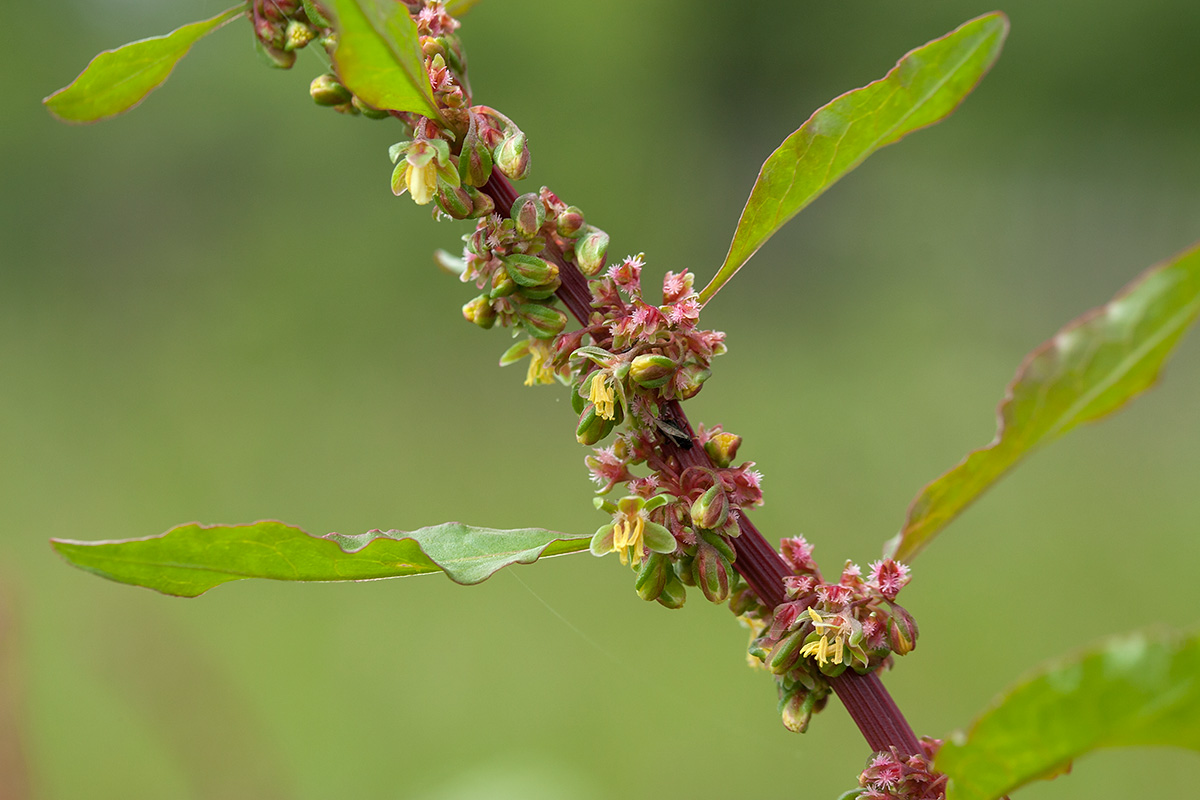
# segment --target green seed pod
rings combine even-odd
[[[696,583],[711,602],[721,604],[729,598],[730,584],[729,575],[732,569],[729,563],[718,550],[706,542],[699,541],[693,563],[693,574]]]
[[[562,332],[566,324],[566,315],[558,309],[543,305],[530,303],[518,305],[516,312],[524,328],[536,338],[550,339]]]
[[[594,445],[605,438],[614,429],[615,421],[611,419],[606,419],[597,414],[594,404],[588,404],[580,419],[577,429],[577,440],[582,444],[588,446]]]
[[[467,186],[465,188],[472,200],[473,205],[472,218],[478,218],[485,217],[493,213],[495,209],[494,201],[488,194],[478,191],[475,187]]]
[[[488,295],[493,299],[510,296],[517,288],[517,284],[505,269],[498,269],[493,273],[491,289]]]
[[[721,432],[711,437],[704,445],[705,450],[716,466],[722,468],[728,467],[736,457],[737,452],[743,438],[731,433]]]
[[[651,389],[658,388],[666,384],[673,377],[676,367],[674,361],[667,356],[660,354],[643,354],[634,358],[629,367],[629,376],[640,386]]]
[[[901,656],[906,655],[914,649],[918,635],[918,630],[916,622],[906,610],[899,606],[893,606],[888,626],[889,644],[893,653]]]
[[[503,257],[502,261],[506,272],[510,275],[517,285],[523,288],[540,288],[558,280],[559,271],[557,265],[549,263],[537,257],[518,253]]]
[[[799,690],[787,694],[780,700],[780,711],[783,724],[790,731],[796,733],[804,733],[807,729],[817,704],[815,695],[809,691]]]
[[[690,509],[691,520],[697,528],[708,529],[714,529],[722,527],[728,518],[729,504],[727,495],[719,483],[710,488],[694,501]]]
[[[316,104],[326,106],[335,106],[351,101],[353,97],[350,91],[331,74],[326,74],[316,77],[310,84],[310,94]]]
[[[386,119],[392,117],[388,111],[376,108],[363,101],[358,97],[354,96],[351,101],[353,106],[366,118],[376,120]]]
[[[603,268],[609,243],[609,235],[598,228],[588,226],[587,231],[575,244],[575,259],[581,271],[588,277],[595,277]]]
[[[700,530],[698,533],[699,538],[712,546],[731,564],[736,560],[736,553],[733,547],[723,536],[713,531],[707,530]]]
[[[525,134],[514,126],[495,149],[493,160],[495,167],[499,169],[505,176],[513,180],[521,180],[527,176],[530,168],[530,156]]]
[[[465,318],[482,328],[489,329],[494,325],[497,315],[486,295],[481,294],[463,306],[462,310]]]
[[[527,239],[532,239],[536,237],[545,221],[546,213],[546,206],[536,193],[528,193],[518,197],[513,203],[510,216],[514,222],[517,232]]]
[[[676,575],[670,573],[660,593],[656,599],[660,604],[669,609],[679,609],[684,605],[686,598],[686,588]]]
[[[767,657],[766,666],[773,674],[780,675],[788,673],[800,659],[800,651],[807,635],[802,628],[789,634],[778,642],[771,650]]]
[[[467,192],[461,187],[455,187],[439,182],[435,198],[438,207],[444,213],[454,219],[461,220],[469,218],[473,210],[471,199]]]
[[[556,229],[558,234],[565,238],[573,238],[578,235],[583,228],[585,223],[582,211],[578,208],[574,206],[567,206],[558,216],[556,220]]]
[[[650,601],[658,599],[666,585],[669,578],[673,576],[669,561],[666,556],[658,553],[651,553],[642,565],[635,583],[635,589],[637,593],[643,600]]]

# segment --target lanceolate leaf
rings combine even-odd
[[[1102,646],[1048,667],[1004,695],[964,734],[958,733],[947,742],[936,757],[936,768],[950,776],[947,800],[993,800],[1033,780],[1056,775],[1069,768],[1073,759],[1099,748],[1131,746],[1176,746],[1200,751],[1200,635],[1137,634],[1111,640]]]
[[[700,293],[700,302],[707,302],[775,232],[824,191],[878,149],[895,142],[911,132],[936,123],[951,113],[986,73],[997,58],[1008,30],[1008,19],[998,11],[976,19],[904,56],[884,78],[840,96],[816,112],[764,162],[738,223],[728,255],[718,273]]]
[[[210,19],[182,26],[169,34],[129,43],[117,49],[100,53],[72,83],[43,100],[49,111],[60,120],[73,123],[89,123],[108,118],[133,108],[167,79],[176,64],[190,49],[195,42],[241,15],[245,7],[243,3]]]
[[[1019,369],[998,410],[998,432],[990,445],[971,453],[954,468],[927,486],[910,506],[904,526],[887,548],[897,560],[909,561],[936,534],[1025,455],[1079,425],[1112,413],[1154,383],[1164,362],[1200,310],[1200,245],[1147,271],[1109,302],[1073,321],[1029,355]]]
[[[337,18],[338,44],[333,56],[339,78],[359,98],[379,109],[411,112],[434,118],[440,118],[425,68],[416,26],[405,5],[394,0],[329,0],[329,4]]]
[[[220,584],[245,578],[262,578],[293,581],[359,581],[441,572],[460,584],[477,584],[509,564],[534,562],[539,558],[587,550],[591,536],[559,533],[542,529],[495,530],[452,522],[411,531],[372,531],[357,535],[328,534],[319,538],[275,520],[234,526],[187,524],[157,536],[138,539],[90,542],[54,539],[51,546],[73,565],[115,581],[147,587],[172,596],[195,597]]]

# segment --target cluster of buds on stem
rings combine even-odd
[[[831,691],[828,680],[849,669],[862,674],[890,666],[892,654],[904,656],[915,648],[918,631],[914,618],[894,601],[898,593],[909,580],[909,567],[888,558],[873,563],[866,579],[857,565],[847,562],[837,583],[825,583],[812,556],[812,547],[802,536],[783,540],[780,552],[793,573],[785,579],[787,601],[774,608],[769,619],[755,618],[750,623],[757,626],[759,635],[751,642],[750,653],[777,677],[784,723],[790,729],[804,731],[811,716]]]
[[[941,740],[924,737],[920,741],[921,753],[905,757],[894,748],[872,755],[865,770],[859,776],[859,787],[841,796],[847,800],[854,797],[858,800],[942,800],[945,795],[947,777],[933,770],[933,760],[942,743]]]

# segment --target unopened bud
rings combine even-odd
[[[796,733],[805,733],[816,707],[816,699],[814,693],[801,689],[797,686],[797,691],[788,694],[781,700],[780,707],[781,718],[784,725],[789,731]]]
[[[480,295],[463,306],[462,311],[466,319],[485,329],[491,328],[496,320],[496,313],[486,295]]]
[[[635,590],[643,600],[650,601],[657,600],[666,585],[669,578],[673,576],[669,560],[661,553],[651,553],[644,562],[635,583]]]
[[[582,211],[578,208],[574,206],[567,206],[558,216],[556,221],[557,231],[560,236],[567,238],[574,238],[584,227],[585,222]]]
[[[678,399],[684,400],[689,399],[699,392],[703,384],[711,375],[711,371],[694,364],[681,368],[682,380],[677,380],[676,385],[680,387]]]
[[[316,32],[309,26],[294,19],[289,21],[286,28],[284,49],[288,51],[292,51],[300,49],[304,47],[315,38]]]
[[[469,129],[463,144],[459,159],[459,170],[463,183],[478,187],[483,186],[489,180],[493,166],[493,157],[491,151],[478,135],[474,115],[471,115]]]
[[[269,66],[281,69],[289,69],[294,65],[297,56],[295,52],[283,49],[274,45],[265,43],[259,39],[256,39],[256,48],[261,60]]]
[[[327,16],[318,6],[315,0],[302,0],[302,5],[307,16],[311,24],[319,28],[328,28],[332,27],[332,23]]]
[[[526,177],[530,168],[530,156],[525,134],[521,131],[514,128],[501,142],[497,147],[494,154],[494,165],[507,177],[513,180],[519,180]]]
[[[731,564],[736,560],[736,553],[732,545],[721,535],[713,531],[705,530],[700,530],[698,533],[699,537],[715,548]]]
[[[711,437],[704,446],[706,452],[717,467],[724,468],[729,466],[735,458],[743,438],[732,433],[722,432]]]
[[[675,372],[675,362],[669,357],[659,354],[643,354],[634,358],[630,365],[629,375],[636,383],[645,388],[659,388],[668,382]]]
[[[728,518],[729,506],[728,496],[719,484],[711,487],[694,501],[690,509],[691,520],[697,528],[708,529],[720,528]]]
[[[354,96],[351,101],[353,105],[365,118],[378,120],[390,118],[391,114],[388,111],[376,108],[368,104],[357,96]]]
[[[502,259],[505,270],[520,287],[525,288],[543,287],[559,280],[559,271],[557,265],[545,261],[535,256],[517,253],[506,256]]]
[[[888,626],[889,644],[893,653],[901,656],[906,655],[914,649],[918,635],[918,630],[916,622],[906,610],[899,606],[893,606]]]
[[[425,36],[420,38],[420,43],[422,51],[425,57],[430,58],[440,55],[444,57],[446,51],[444,43],[439,38],[431,36]]]
[[[722,553],[705,541],[697,543],[697,549],[693,564],[693,575],[696,582],[710,602],[721,604],[728,599],[730,590],[730,578],[731,566]]]
[[[491,289],[489,295],[494,299],[509,296],[517,289],[517,285],[507,271],[503,269],[498,269],[492,274]]]
[[[466,190],[461,187],[454,187],[440,182],[435,197],[438,207],[447,215],[454,219],[462,220],[470,217],[473,210],[473,205],[470,197]]]
[[[546,213],[546,206],[536,193],[528,193],[520,196],[513,202],[510,216],[514,222],[517,232],[528,239],[534,238],[539,232],[545,221]]]
[[[577,241],[575,248],[575,258],[580,269],[587,277],[594,277],[603,269],[609,243],[609,235],[602,230],[589,226],[586,233]]]
[[[613,429],[615,425],[615,420],[606,418],[598,414],[596,408],[593,404],[589,404],[581,415],[576,434],[579,442],[584,445],[591,446],[604,439]]]
[[[562,331],[566,325],[566,316],[560,310],[547,306],[531,303],[518,306],[517,313],[522,324],[528,332],[536,338],[548,339],[552,338]]]
[[[686,599],[686,589],[684,585],[674,573],[667,575],[667,579],[660,593],[656,599],[663,606],[670,609],[678,609],[682,607]]]
[[[478,190],[472,186],[466,186],[466,190],[471,198],[473,206],[472,218],[478,218],[485,217],[493,213],[495,209],[494,201],[491,196]]]
[[[317,77],[310,84],[310,94],[315,103],[324,106],[336,106],[351,101],[352,93],[331,74],[325,74]]]
[[[800,658],[800,652],[807,634],[804,629],[790,633],[778,642],[771,650],[766,659],[766,665],[771,672],[778,675],[787,674],[796,664]]]

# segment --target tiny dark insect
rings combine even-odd
[[[669,410],[664,408],[660,416],[655,419],[656,425],[660,432],[669,439],[681,450],[690,450],[693,446],[692,439],[676,420]]]

